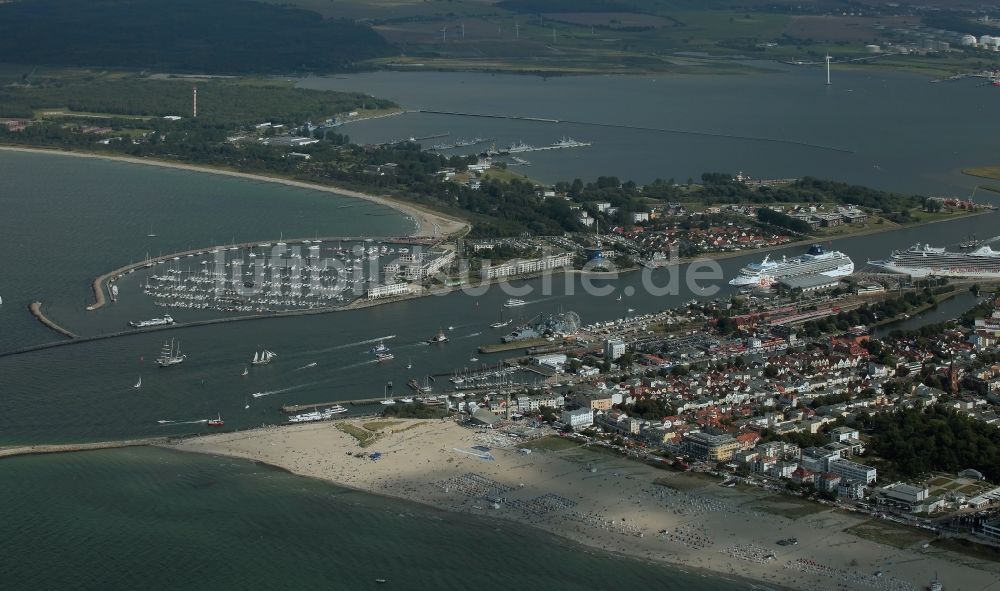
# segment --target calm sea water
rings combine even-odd
[[[215,244],[290,236],[399,235],[413,231],[413,223],[390,208],[357,199],[280,185],[188,171],[58,155],[0,152],[0,285],[0,351],[52,339],[49,333],[23,312],[32,301],[41,300],[50,316],[74,330],[87,329],[89,319],[79,312],[91,301],[90,283],[98,274],[146,257]]]
[[[549,123],[422,114],[413,114],[347,125],[344,129],[355,141],[374,142],[447,133],[450,137],[423,141],[427,146],[472,137],[494,138],[501,148],[520,140],[538,147],[568,136],[595,144],[587,148],[520,154],[532,164],[518,169],[524,175],[550,182],[609,175],[644,183],[656,178],[685,180],[707,171],[745,172],[758,177],[797,177],[809,175],[855,182],[891,190],[930,194],[967,194],[978,182],[959,173],[962,167],[996,163],[996,136],[985,123],[1000,113],[1000,90],[971,81],[931,84],[922,76],[875,70],[834,71],[833,86],[826,86],[823,70],[772,65],[778,71],[764,75],[618,76],[573,76],[549,78],[471,73],[383,72],[300,80],[303,87],[359,91],[391,99],[408,108],[539,117],[578,123]],[[584,125],[580,122],[692,132],[696,135]],[[821,147],[839,148],[849,152],[832,151]]]
[[[106,591],[144,589],[371,589],[507,591],[512,588],[563,590],[649,588],[668,590],[748,589],[749,585],[725,579],[711,578],[588,550],[532,529],[494,520],[450,514],[411,503],[355,492],[248,462],[153,449],[125,449],[0,460],[0,577],[6,591],[89,589]],[[377,585],[375,578],[389,579],[387,585]]]

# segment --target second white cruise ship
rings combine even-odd
[[[930,276],[949,277],[962,277],[992,279],[1000,278],[1000,251],[995,251],[988,246],[982,246],[970,252],[950,252],[943,248],[936,248],[926,244],[918,244],[905,250],[894,251],[889,259],[880,261],[869,261],[870,264],[898,273],[904,273],[917,278]]]
[[[785,278],[794,276],[819,274],[831,277],[840,277],[848,275],[854,272],[854,262],[842,252],[836,251],[825,252],[821,245],[813,244],[806,254],[797,257],[789,258],[783,257],[777,260],[771,260],[769,255],[765,256],[764,260],[759,263],[751,263],[742,268],[737,276],[728,283],[735,286],[755,285],[766,286]]]

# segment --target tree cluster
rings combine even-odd
[[[0,53],[8,63],[62,66],[109,67],[209,73],[281,73],[311,71],[340,71],[352,69],[358,61],[394,54],[392,47],[369,26],[346,20],[324,19],[317,13],[287,6],[244,0],[86,0],[28,0],[0,3]]]
[[[863,417],[858,420],[858,427],[870,434],[872,452],[890,462],[901,477],[914,477],[942,471],[954,473],[969,468],[979,470],[988,480],[997,481],[1000,477],[1000,430],[983,422],[966,417],[943,407],[931,407],[925,410],[909,409],[891,413],[882,413]]]

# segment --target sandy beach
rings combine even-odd
[[[723,486],[713,477],[662,470],[554,437],[530,443],[531,454],[520,452],[525,443],[503,435],[469,428],[448,420],[393,420],[389,423],[352,420],[344,423],[361,430],[365,424],[381,434],[374,444],[362,449],[354,438],[328,422],[204,436],[169,445],[171,449],[236,457],[263,462],[306,476],[361,490],[427,504],[440,509],[483,515],[530,525],[586,545],[639,558],[760,581],[766,586],[799,589],[924,589],[937,575],[948,590],[1000,590],[1000,565],[972,559],[928,545],[919,536],[891,545],[868,540],[843,530],[878,531],[881,525],[869,518],[753,488]],[[782,546],[775,542],[796,537],[798,544]],[[382,454],[378,461],[368,457],[373,451]]]
[[[370,194],[328,186],[257,174],[245,173],[223,169],[152,159],[82,152],[8,146],[0,146],[0,150],[40,154],[53,154],[83,158],[97,158],[135,164],[148,165],[241,178],[254,181],[267,182],[361,199],[389,207],[402,213],[415,222],[414,236],[443,237],[467,232],[470,226],[466,221],[450,217],[384,196]]]

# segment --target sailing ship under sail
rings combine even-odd
[[[251,362],[252,365],[265,365],[271,362],[277,355],[273,352],[269,350],[264,349],[260,351],[255,351],[254,356]]]

